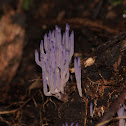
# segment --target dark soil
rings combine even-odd
[[[123,0],[119,5],[115,5],[109,0],[70,0],[47,0],[43,1],[39,0],[34,0],[32,4],[28,10],[20,9],[22,10],[18,12],[25,16],[25,41],[22,58],[20,65],[15,76],[11,82],[10,87],[0,101],[0,126],[61,126],[67,122],[69,126],[73,121],[75,125],[77,122],[79,126],[93,126],[97,124],[101,118],[104,118],[103,114],[111,111],[110,107],[112,103],[116,103],[118,108],[126,99],[122,98],[123,100],[119,102],[115,102],[122,92],[126,87],[126,51],[125,49],[126,35],[125,31],[126,27],[126,20],[123,16],[125,9],[126,4],[125,0]],[[58,25],[64,32],[66,23],[70,24],[70,31],[74,30],[75,40],[75,53],[73,58],[79,56],[81,57],[82,77],[82,82],[83,98],[80,97],[76,88],[76,84],[75,77],[74,73],[70,73],[73,75],[73,81],[70,80],[67,84],[66,89],[68,91],[69,97],[66,102],[62,102],[53,97],[48,97],[44,96],[42,86],[41,73],[41,69],[35,62],[35,49],[39,50],[39,46],[41,39],[43,39],[44,34],[55,28],[55,25]],[[6,1],[1,2],[1,11],[0,16],[4,15],[4,8],[3,6],[7,5],[15,10],[17,9],[18,1]],[[95,63],[87,67],[83,63],[89,58],[95,59]],[[114,126],[118,126],[119,119],[113,119],[106,125]],[[94,113],[91,118],[90,111],[90,106],[91,102],[93,105]],[[115,108],[111,118],[117,117],[117,111]],[[69,67],[73,69],[73,60]]]

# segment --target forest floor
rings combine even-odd
[[[126,0],[93,0],[95,1],[89,0],[47,0],[43,1],[39,0],[34,0],[30,7],[31,8],[26,8],[21,12],[25,18],[25,39],[22,58],[16,74],[10,84],[10,87],[1,99],[0,101],[1,105],[0,118],[0,126],[61,126],[67,122],[70,125],[73,121],[75,125],[77,122],[79,126],[94,126],[108,109],[112,103],[115,103],[116,98],[121,94],[122,90],[126,88],[125,79],[126,74],[124,72],[125,65],[122,71],[122,64],[126,63],[124,59],[119,65],[118,63],[119,68],[115,67],[115,63],[119,61],[120,55],[122,59],[123,59],[126,52],[120,52],[121,47],[120,44],[116,43],[112,46],[108,46],[105,50],[106,44],[103,49],[99,54],[98,46],[100,48],[108,41],[110,43],[118,39],[119,42],[125,40],[126,18]],[[82,85],[83,97],[81,98],[78,94],[76,87],[75,75],[72,72],[73,80],[67,83],[66,88],[69,93],[69,97],[66,102],[62,102],[58,100],[54,97],[48,97],[44,96],[42,86],[42,79],[41,69],[35,62],[35,49],[39,49],[40,43],[44,36],[44,34],[55,29],[55,25],[61,28],[64,33],[67,22],[70,26],[70,33],[73,29],[75,38],[75,53],[69,68],[74,68],[73,61],[74,57],[81,56],[82,76]],[[85,67],[84,63],[88,58],[102,56],[96,59],[95,58],[96,64],[91,67]],[[119,119],[113,119],[106,125],[115,126],[119,126]],[[94,111],[92,117],[90,114],[90,106],[92,102]],[[115,112],[111,118],[117,118],[117,113]],[[11,1],[8,6],[15,7]],[[106,59],[107,56],[112,54],[112,56]],[[117,50],[113,47],[119,47]],[[112,50],[115,50],[114,55]],[[0,14],[4,16],[4,13]]]

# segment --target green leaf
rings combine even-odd
[[[122,4],[122,0],[109,0],[109,2],[110,2],[112,6],[116,6]]]
[[[34,1],[35,0],[23,0],[23,8],[25,11],[29,11],[31,6],[33,5]]]

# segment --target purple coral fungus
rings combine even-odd
[[[68,126],[68,125],[67,121],[64,125],[63,123],[62,126]],[[70,126],[74,126],[74,125],[73,121]],[[76,123],[75,126],[78,126],[78,123]]]
[[[120,107],[118,111],[117,110],[118,117],[122,117],[126,116],[126,109],[125,111],[126,105],[124,105]],[[126,122],[125,119],[121,118],[119,121],[119,126],[126,126]]]
[[[81,82],[81,71],[80,58],[78,56],[78,61],[75,57],[74,61],[75,73],[77,83],[77,87],[80,97],[82,97],[82,93]]]
[[[62,37],[61,33],[61,29],[60,28],[56,26],[54,31],[52,32],[50,31],[48,35],[46,33],[44,37],[44,42],[42,39],[40,46],[40,57],[39,59],[39,54],[37,50],[35,50],[35,61],[42,69],[43,87],[44,94],[47,96],[54,96],[59,99],[61,100],[61,95],[64,94],[64,88],[69,78],[69,65],[74,52],[74,34],[73,30],[72,32],[69,36],[69,31],[70,27],[67,23],[66,28],[66,30]]]

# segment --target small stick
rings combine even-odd
[[[98,16],[102,7],[104,0],[100,0],[100,1],[96,10],[94,14],[94,18],[95,20]]]
[[[86,110],[84,111],[86,111],[85,114],[86,112],[85,116],[86,114],[84,121],[84,126],[86,126],[87,118],[87,114],[88,102],[88,97],[86,100],[86,107],[85,105]]]
[[[112,119],[113,117],[120,107],[120,105],[122,105],[126,99],[126,88],[124,88],[121,94],[110,106],[108,110],[103,116],[102,118],[101,116],[101,118],[98,122],[96,126],[106,126],[108,122],[109,123]],[[104,125],[103,122],[106,122]],[[98,125],[101,124],[103,125]]]
[[[0,115],[8,114],[15,113],[21,109],[34,97],[38,92],[37,92],[32,95],[34,96],[32,96],[24,102],[24,104],[19,107],[19,108],[11,110],[4,111],[0,111]]]

